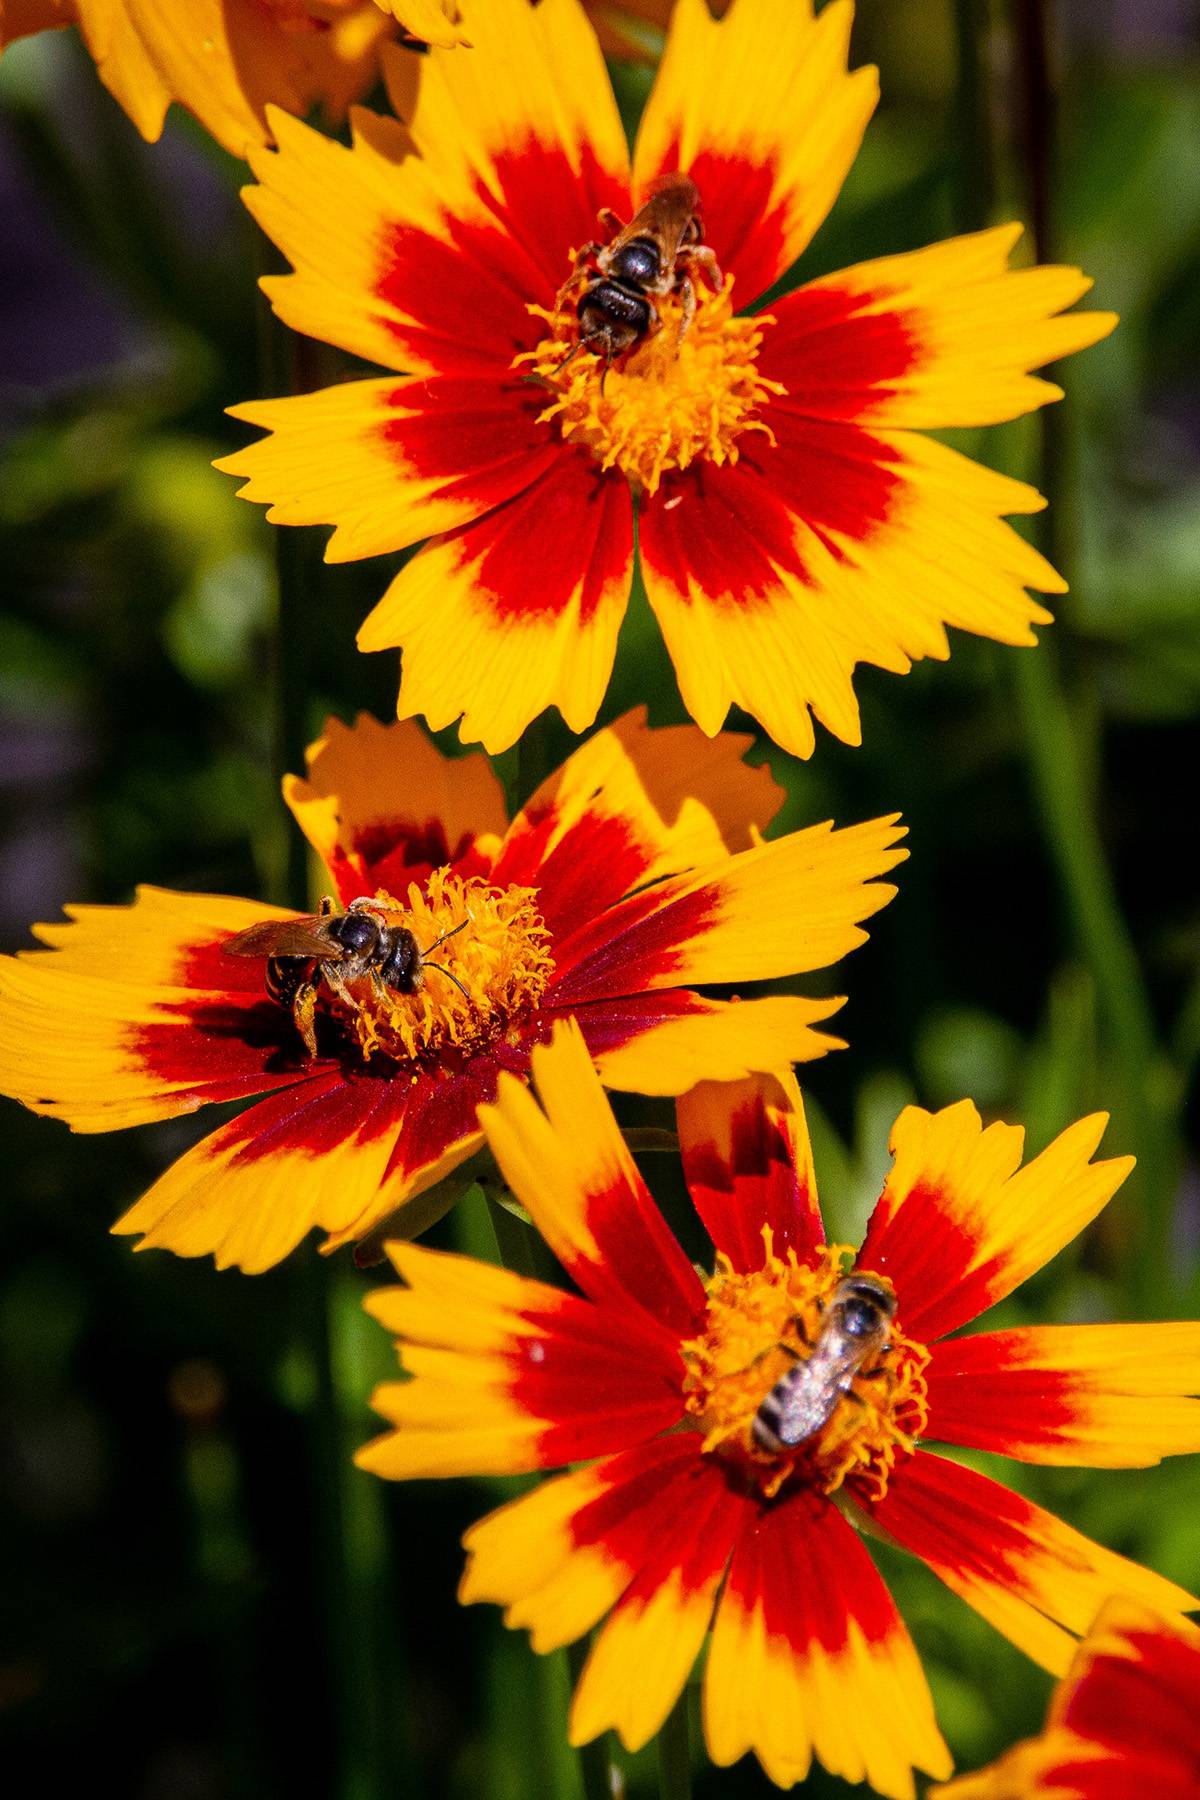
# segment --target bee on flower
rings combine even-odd
[[[1055,1692],[1042,1734],[1017,1746],[991,1766],[930,1792],[938,1800],[1151,1800],[1194,1800],[1200,1778],[1200,1726],[1196,1703],[1200,1692],[1200,1629],[1189,1620],[1160,1613],[1123,1595],[1107,1601]]]
[[[430,1192],[482,1145],[476,1108],[494,1097],[499,1072],[525,1073],[531,1052],[559,1017],[577,1017],[606,1083],[639,1093],[678,1094],[698,1081],[822,1055],[841,1042],[818,1028],[841,1001],[776,994],[718,1000],[704,986],[753,983],[828,967],[866,938],[861,926],[896,890],[877,879],[905,857],[895,816],[835,832],[828,824],[764,842],[760,836],[784,797],[767,772],[741,763],[750,739],[728,734],[711,743],[691,726],[649,730],[640,711],[595,734],[508,820],[497,779],[481,755],[443,759],[413,723],[331,722],[308,756],[308,777],[284,784],[291,811],[326,867],[320,909],[307,915],[245,899],[142,888],[132,906],[73,906],[69,922],[35,927],[45,948],[0,959],[0,1090],[87,1133],[171,1117],[209,1104],[264,1096],[181,1157],[114,1227],[152,1245],[257,1272],[279,1261],[316,1225],[327,1233],[324,1249],[371,1239],[402,1208],[405,1233],[420,1231],[449,1201]]]
[[[1131,1167],[1130,1157],[1093,1162],[1105,1116],[1079,1121],[1023,1167],[1021,1130],[983,1122],[968,1100],[935,1113],[907,1107],[890,1135],[894,1164],[859,1250],[825,1242],[801,1097],[791,1075],[702,1084],[676,1102],[685,1177],[716,1254],[711,1276],[699,1274],[656,1209],[621,1138],[577,1027],[564,1022],[532,1058],[537,1093],[506,1077],[480,1116],[499,1167],[578,1293],[412,1244],[387,1246],[404,1286],[374,1293],[365,1304],[395,1338],[407,1379],[380,1387],[373,1401],[390,1428],[358,1454],[359,1465],[386,1478],[529,1472],[579,1463],[470,1529],[461,1599],[494,1601],[545,1652],[600,1627],[572,1701],[572,1743],[613,1728],[632,1750],[660,1729],[711,1629],[703,1680],[703,1722],[710,1758],[723,1766],[752,1751],[780,1787],[803,1780],[813,1761],[896,1800],[912,1800],[914,1767],[943,1779],[951,1768],[914,1647],[859,1532],[902,1546],[1037,1662],[1061,1674],[1106,1595],[1118,1589],[1171,1615],[1199,1603],[1179,1587],[1091,1541],[1032,1502],[930,1445],[992,1451],[1032,1463],[1141,1468],[1200,1444],[1200,1323],[1035,1327],[959,1333],[1055,1256],[1104,1206]]]
[[[857,266],[772,297],[830,210],[878,99],[874,69],[847,70],[851,0],[737,0],[717,19],[701,0],[679,0],[631,158],[596,36],[577,0],[462,0],[472,49],[384,59],[395,119],[358,111],[350,148],[272,112],[277,151],[254,150],[247,205],[294,269],[262,284],[284,323],[392,372],[232,410],[269,434],[221,462],[279,525],[332,525],[330,560],[389,555],[421,543],[360,630],[361,649],[403,648],[399,710],[501,751],[551,704],[580,732],[597,716],[637,561],[692,717],[710,735],[741,705],[788,751],[811,754],[815,719],[847,743],[861,736],[853,673],[860,662],[903,673],[916,658],[948,656],[947,626],[1026,646],[1049,613],[1025,591],[1062,592],[1064,582],[1004,518],[1040,508],[1038,494],[923,435],[926,429],[1007,421],[1061,394],[1030,371],[1104,337],[1113,314],[1068,312],[1091,284],[1076,268],[1008,268],[1021,229],[1011,224]]]

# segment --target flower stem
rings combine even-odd
[[[354,1360],[348,1347],[348,1314],[358,1321],[358,1295],[344,1294],[346,1305],[339,1309],[338,1276],[311,1253],[297,1260],[296,1324],[314,1383],[308,1444],[317,1542],[314,1550],[323,1616],[323,1649],[329,1673],[335,1765],[332,1792],[336,1800],[366,1800],[393,1785],[392,1713],[385,1699],[398,1649],[380,1598],[387,1586],[380,1578],[388,1555],[381,1500],[351,1467],[351,1449],[362,1434],[357,1415],[360,1401],[338,1377]],[[274,750],[279,774],[302,769],[319,649],[316,640],[321,566],[314,532],[286,526],[273,529],[278,591],[274,653]],[[259,330],[260,385],[264,394],[295,393],[319,385],[314,346],[287,333],[260,301]],[[275,858],[274,898],[303,910],[310,902],[307,847],[299,831],[292,827]]]
[[[1098,747],[1084,742],[1086,719],[1069,698],[1060,674],[1063,645],[1056,641],[1015,659],[1017,687],[1033,784],[1047,840],[1077,939],[1094,981],[1121,1080],[1123,1104],[1138,1162],[1136,1185],[1140,1217],[1140,1250],[1135,1270],[1144,1303],[1160,1306],[1163,1281],[1169,1278],[1169,1243],[1176,1172],[1171,1142],[1172,1082],[1159,1047],[1153,1014],[1138,957],[1119,902],[1105,851],[1089,770],[1098,763]],[[1036,253],[1040,263],[1053,262],[1057,253],[1054,198],[1059,103],[1052,75],[1046,0],[1013,0],[1012,25],[1020,132]],[[1040,412],[1040,484],[1049,506],[1040,521],[1041,548],[1070,582],[1074,576],[1076,525],[1067,420],[1058,406]]]
[[[686,1684],[659,1733],[658,1740],[659,1790],[660,1800],[691,1800],[692,1790],[690,1741],[688,1715],[689,1694]]]
[[[607,1746],[607,1736],[602,1736],[580,1747],[578,1751],[578,1763],[584,1800],[612,1800],[615,1791],[614,1774]],[[582,1638],[567,1646],[565,1651],[570,1693],[574,1692],[582,1673],[590,1647],[589,1638]]]
[[[1083,708],[1071,701],[1062,666],[1072,644],[1062,619],[1036,650],[1019,652],[1011,660],[1030,780],[1043,835],[1079,949],[1093,982],[1119,1075],[1127,1141],[1113,1147],[1135,1149],[1141,1222],[1137,1277],[1143,1304],[1161,1309],[1174,1187],[1174,1164],[1169,1117],[1173,1086],[1158,1044],[1148,995],[1105,852],[1091,772],[1100,761]],[[1045,0],[1013,0],[1009,9],[1016,132],[1038,262],[1055,259],[1054,174],[1057,151],[1057,99],[1051,73]],[[988,223],[994,213],[997,151],[989,113],[984,35],[988,25],[987,0],[954,0],[959,64],[958,127],[969,170],[958,199],[960,228],[970,231]],[[1066,416],[1052,405],[1038,413],[1038,483],[1049,504],[1038,520],[1038,546],[1069,581],[1074,574],[1076,529]]]
[[[501,1265],[531,1279],[553,1279],[553,1261],[539,1234],[514,1215],[496,1196],[490,1184],[482,1184]],[[614,1791],[612,1770],[605,1737],[578,1748],[577,1767],[583,1800],[612,1800]],[[566,1646],[567,1705],[578,1681],[589,1649],[586,1637]],[[540,1688],[547,1710],[556,1703],[556,1696],[561,1690],[558,1668],[552,1668],[553,1654],[540,1659],[547,1668]],[[559,1741],[565,1746],[568,1739],[564,1720]]]

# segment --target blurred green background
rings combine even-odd
[[[856,30],[856,60],[881,64],[885,99],[848,186],[797,278],[1003,217],[1037,218],[1052,255],[1085,265],[1122,327],[1064,372],[1069,398],[1051,420],[954,440],[1054,491],[1046,545],[1073,584],[1037,654],[957,639],[950,664],[860,676],[865,748],[822,739],[809,766],[759,744],[790,793],[780,827],[902,809],[913,833],[899,897],[831,987],[851,994],[841,1020],[853,1049],[804,1071],[833,1236],[854,1238],[880,1185],[888,1126],[902,1103],[974,1097],[986,1114],[1025,1121],[1033,1149],[1088,1109],[1110,1108],[1109,1151],[1136,1151],[1140,1166],[1097,1227],[1003,1310],[1008,1320],[1194,1316],[1200,1193],[1186,1111],[1200,1051],[1200,905],[1191,857],[1200,679],[1200,111],[1195,6],[1184,0],[1081,0],[1044,9],[1023,0],[868,0]],[[373,1430],[365,1396],[392,1358],[358,1303],[370,1279],[306,1250],[269,1276],[248,1279],[111,1240],[108,1224],[214,1117],[82,1139],[4,1103],[0,1233],[0,1766],[10,1781],[62,1792],[81,1768],[137,1800],[283,1795],[576,1800],[578,1775],[560,1740],[565,1667],[536,1660],[490,1608],[457,1608],[458,1532],[497,1498],[500,1483],[380,1485],[350,1468],[349,1451]],[[322,532],[276,534],[209,462],[244,439],[223,406],[281,386],[291,348],[255,300],[265,255],[236,196],[242,170],[176,112],[160,147],[143,146],[69,33],[21,43],[0,63],[0,454],[0,798],[0,940],[12,950],[67,900],[125,901],[137,881],[278,897],[298,863],[276,782],[328,711],[392,710],[395,658],[358,656],[353,633],[389,575],[382,563],[321,567]],[[885,1555],[959,1765],[973,1766],[1040,1722],[1050,1682],[918,1568]],[[1200,1577],[1200,1468],[1186,1459],[1146,1473],[996,1471],[1107,1543],[1192,1586]],[[640,596],[631,609],[605,717],[647,696],[656,722],[682,717],[666,656]],[[475,1192],[435,1237],[489,1252],[487,1213]],[[698,1794],[771,1793],[755,1765],[708,1772],[697,1757]],[[618,1758],[631,1795],[654,1793],[654,1757]],[[1051,89],[1042,91],[1034,39],[1049,11]],[[633,118],[647,73],[619,68],[618,91]],[[280,632],[277,556],[296,585]],[[630,1122],[671,1123],[657,1104],[630,1103]],[[339,372],[323,353],[305,360],[311,386]],[[547,737],[555,762],[571,745],[556,715]],[[662,1157],[647,1174],[678,1205]],[[813,1793],[850,1791],[817,1774]]]

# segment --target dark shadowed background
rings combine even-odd
[[[852,996],[841,1020],[854,1048],[804,1071],[832,1235],[853,1239],[880,1184],[888,1127],[902,1103],[976,1098],[985,1114],[1026,1121],[1033,1149],[1084,1111],[1110,1108],[1109,1152],[1136,1151],[1140,1166],[1097,1227],[1004,1310],[1009,1320],[1195,1316],[1200,1190],[1185,1109],[1200,1052],[1200,925],[1193,792],[1200,696],[1200,94],[1195,5],[1186,0],[1070,0],[1052,12],[1051,108],[1028,36],[1037,5],[864,0],[854,60],[880,62],[885,99],[849,185],[798,277],[1012,215],[1038,220],[1050,255],[1084,265],[1123,325],[1064,372],[1069,400],[1054,419],[953,440],[1054,491],[1049,550],[1073,584],[1037,654],[957,639],[950,664],[860,676],[865,748],[820,738],[813,762],[799,766],[760,742],[790,794],[780,827],[902,809],[913,832],[899,897],[831,986]],[[306,1251],[254,1280],[110,1239],[107,1226],[213,1116],[89,1139],[3,1103],[0,1235],[0,1769],[51,1794],[84,1775],[136,1800],[219,1800],[290,1793],[434,1800],[575,1800],[575,1769],[559,1742],[564,1669],[504,1630],[495,1608],[458,1609],[459,1531],[507,1489],[495,1482],[386,1486],[352,1470],[348,1453],[372,1431],[365,1395],[391,1364],[386,1340],[358,1309],[368,1277]],[[291,534],[312,595],[283,649],[311,683],[307,719],[278,722],[277,535],[209,462],[245,438],[222,407],[277,386],[288,343],[258,307],[252,280],[266,263],[236,194],[242,171],[177,112],[157,149],[142,145],[70,33],[19,43],[0,64],[0,803],[0,942],[13,950],[68,900],[125,901],[137,881],[278,897],[297,856],[278,791],[282,743],[362,706],[391,712],[396,662],[354,652],[354,631],[390,573],[383,563],[320,567],[321,533]],[[920,1570],[885,1555],[959,1764],[972,1766],[1039,1722],[1050,1682]],[[1200,1467],[1186,1459],[1146,1473],[1010,1472],[1016,1484],[1104,1541],[1193,1586],[1200,1577]],[[627,622],[606,718],[648,695],[656,722],[683,716],[666,656],[640,596]],[[697,1774],[703,1796],[770,1793],[756,1766]],[[470,1196],[436,1241],[488,1249],[483,1205]],[[631,1795],[653,1792],[652,1758],[622,1758]],[[625,67],[619,89],[632,119],[648,77]],[[627,1118],[670,1123],[658,1103],[632,1103]],[[679,1198],[656,1157],[646,1172],[674,1206]],[[555,760],[571,743],[557,716],[549,734]],[[850,1791],[818,1774],[812,1793]]]

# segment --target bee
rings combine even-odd
[[[897,1302],[889,1287],[872,1275],[852,1273],[839,1282],[823,1317],[816,1340],[807,1356],[782,1345],[797,1360],[766,1394],[753,1420],[752,1435],[759,1448],[772,1454],[801,1445],[825,1426],[870,1354],[886,1352]]]
[[[662,324],[656,300],[677,293],[682,304],[677,341],[682,341],[694,317],[697,302],[691,273],[697,269],[716,293],[723,287],[722,275],[713,252],[702,240],[699,191],[689,177],[676,173],[661,178],[646,203],[625,226],[609,208],[600,209],[599,221],[611,235],[607,244],[591,241],[576,253],[574,271],[560,292],[555,310],[564,306],[577,282],[585,276],[585,286],[578,302],[579,340],[559,368],[584,349],[605,356],[601,387],[614,358],[631,349]]]
[[[471,1000],[461,982],[443,965],[429,961],[430,953],[469,924],[466,918],[423,951],[408,928],[387,923],[389,908],[367,896],[353,900],[346,911],[338,912],[335,901],[326,895],[317,914],[262,922],[235,934],[222,946],[226,955],[266,958],[265,985],[270,998],[290,1011],[310,1057],[316,1057],[315,1009],[322,983],[352,1011],[360,1007],[349,985],[368,978],[380,999],[389,988],[403,994],[415,994],[424,984],[426,968],[435,968]]]

